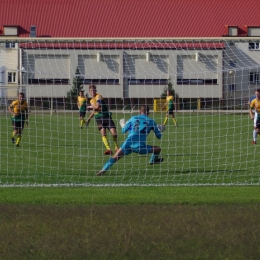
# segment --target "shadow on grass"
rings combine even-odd
[[[245,169],[237,169],[227,170],[225,169],[221,170],[219,169],[215,170],[211,169],[207,170],[206,169],[202,169],[196,168],[198,169],[191,169],[176,171],[173,172],[176,173],[183,173],[183,174],[187,173],[191,174],[190,173],[202,174],[207,173],[224,173],[228,172],[226,173],[239,172],[245,172]],[[228,176],[229,178],[231,177],[229,176]]]

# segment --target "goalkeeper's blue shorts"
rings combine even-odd
[[[138,143],[138,144],[131,142],[124,142],[121,147],[121,148],[125,155],[131,154],[132,152],[140,154],[145,154],[152,153],[153,151],[153,146],[148,145],[145,143]]]

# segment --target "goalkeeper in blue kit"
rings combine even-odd
[[[122,133],[126,133],[129,132],[127,137],[125,141],[117,151],[114,156],[109,159],[104,166],[101,171],[99,171],[96,175],[100,176],[104,174],[108,170],[121,158],[126,155],[131,154],[132,152],[140,154],[145,154],[152,153],[149,164],[158,164],[162,162],[164,158],[159,158],[161,150],[160,146],[155,146],[147,145],[146,142],[147,137],[151,131],[154,131],[155,136],[159,139],[161,139],[162,135],[160,130],[158,128],[156,122],[148,117],[149,113],[149,106],[141,106],[140,111],[140,115],[132,117],[129,121],[124,123],[121,118],[120,123],[122,129]]]

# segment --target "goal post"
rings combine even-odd
[[[167,99],[154,99],[154,112],[160,112],[167,111],[167,107],[163,109],[164,104],[165,106],[166,100]]]
[[[249,116],[249,103],[260,85],[260,37],[185,38],[119,38],[115,39],[107,38],[30,38],[0,37],[0,115],[1,147],[0,162],[1,166],[0,187],[14,186],[127,186],[170,185],[174,186],[211,185],[259,185],[257,151],[260,142],[253,132],[255,126]],[[161,147],[161,156],[165,160],[160,164],[150,164],[150,155],[132,153],[119,160],[101,177],[96,175],[112,155],[103,155],[107,149],[94,117],[86,128],[79,110],[78,98],[80,89],[88,97],[86,103],[90,105],[91,94],[89,90],[89,85],[95,85],[112,115],[117,131],[119,145],[123,143],[127,135],[121,133],[120,119],[128,120],[133,116],[138,115],[140,106],[147,104],[150,108],[150,117],[160,125],[166,122],[166,127],[161,139],[157,139],[151,130],[147,140],[147,144]],[[29,127],[24,126],[19,147],[12,143],[12,138],[18,138],[13,133],[11,114],[8,108],[23,92],[29,108]],[[162,109],[166,102],[166,97],[162,95],[168,85],[171,80],[176,110],[167,112],[168,106]],[[107,128],[107,143],[115,154],[114,139]],[[86,111],[85,120],[91,115],[91,111]]]

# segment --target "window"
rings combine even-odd
[[[47,84],[49,85],[51,84],[60,85],[58,84],[63,85],[68,85],[69,83],[69,79],[44,79],[38,78],[40,79],[28,79],[28,84]]]
[[[8,83],[16,83],[17,81],[16,72],[8,72]]]
[[[177,79],[177,84],[180,85],[195,85],[212,84],[217,84],[217,79]]]
[[[229,63],[230,67],[235,68],[236,66],[236,62],[234,61],[230,61]]]
[[[236,91],[236,85],[234,84],[230,84],[229,87],[229,91]]]
[[[115,85],[119,84],[119,79],[84,79],[83,82],[83,84],[94,84],[107,85],[105,84],[110,85]]]
[[[259,42],[249,42],[249,50],[259,50]]]
[[[5,44],[5,48],[9,49],[10,48],[15,48],[15,43],[13,42],[6,42]]]
[[[258,72],[251,72],[249,78],[250,83],[259,83],[260,81],[259,82],[260,78],[260,73]]]
[[[167,84],[168,80],[169,79],[129,79],[128,82],[129,85],[138,85],[136,84],[145,85],[159,85],[163,84],[163,85]]]
[[[36,26],[32,25],[30,28],[30,37],[36,37]]]
[[[130,84],[139,84],[142,82],[140,80],[136,79],[132,79],[127,82]]]

